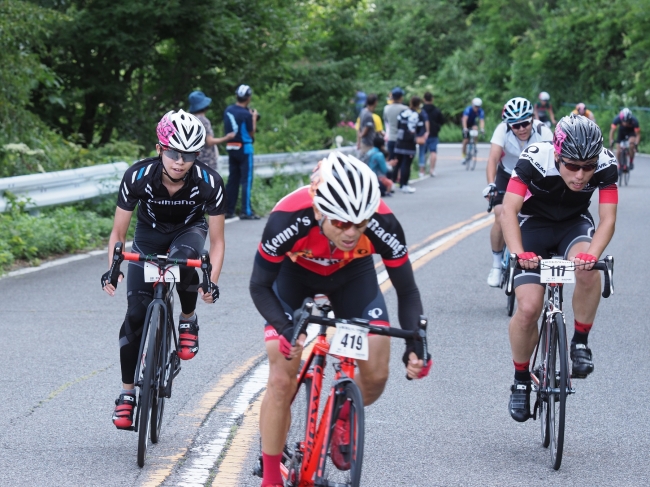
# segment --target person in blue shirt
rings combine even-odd
[[[229,175],[226,187],[227,202],[226,213],[226,219],[233,218],[238,198],[240,184],[242,189],[242,198],[240,220],[256,220],[261,218],[254,213],[251,207],[250,197],[253,177],[253,143],[257,120],[259,116],[256,110],[248,108],[252,94],[252,89],[247,85],[240,85],[236,91],[237,102],[227,107],[224,113],[224,133],[234,132],[235,136],[228,142],[226,147],[229,158]]]
[[[382,196],[392,196],[394,182],[387,176],[390,171],[387,165],[385,157],[385,152],[384,148],[385,142],[383,137],[379,135],[376,135],[373,140],[373,146],[365,155],[365,159],[369,167],[377,176]]]
[[[462,115],[462,131],[463,135],[462,150],[462,157],[464,162],[466,155],[466,148],[469,141],[469,129],[479,129],[481,133],[484,133],[484,112],[482,108],[482,100],[479,98],[474,98],[471,105],[465,108]]]

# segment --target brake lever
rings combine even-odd
[[[415,352],[418,359],[423,360],[423,368],[426,368],[428,364],[428,353],[427,332],[428,320],[425,315],[420,315],[418,325],[418,329],[416,330],[415,347]],[[408,381],[413,380],[407,373],[406,377]]]

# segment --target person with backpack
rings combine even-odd
[[[418,112],[421,104],[421,98],[414,96],[410,99],[409,108],[401,112],[397,118],[397,137],[395,149],[395,154],[398,159],[398,165],[400,173],[400,186],[403,193],[410,194],[415,192],[415,188],[409,185],[409,179],[412,161],[416,153],[416,145],[424,143],[428,137],[428,133],[425,124],[425,115]]]

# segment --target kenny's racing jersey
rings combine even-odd
[[[617,204],[618,200],[617,182],[618,177],[616,156],[609,150],[603,147],[598,160],[598,166],[586,186],[580,191],[572,191],[563,180],[556,166],[553,143],[541,142],[530,145],[522,152],[510,179],[507,191],[522,196],[525,200],[520,213],[522,215],[538,216],[554,221],[565,221],[587,212],[593,192],[599,188],[599,204]]]
[[[163,165],[159,156],[138,161],[126,171],[122,179],[118,196],[117,207],[127,211],[133,211],[138,204],[137,219],[163,233],[169,233],[199,221],[204,221],[205,213],[212,216],[225,214],[225,197],[223,181],[218,173],[197,160],[187,174],[183,187],[171,196],[162,182]]]
[[[377,211],[371,218],[356,247],[351,251],[343,251],[337,248],[332,249],[328,238],[323,235],[312,206],[313,202],[307,185],[284,197],[271,212],[258,248],[259,254],[266,260],[273,263],[280,263],[287,257],[304,268],[321,275],[327,276],[337,271],[354,259],[370,257],[374,254],[380,254],[386,267],[398,267],[408,259],[408,252],[402,227],[387,205],[382,201]]]

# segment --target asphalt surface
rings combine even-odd
[[[650,203],[650,157],[639,156],[628,187],[621,188],[616,235],[607,251],[616,257],[615,296],[602,301],[590,339],[596,370],[588,379],[575,381],[576,394],[568,398],[564,462],[558,472],[551,469],[549,452],[540,445],[539,422],[515,423],[508,415],[507,407],[512,370],[503,291],[489,288],[485,282],[491,263],[487,228],[477,231],[415,272],[430,326],[434,366],[428,379],[409,382],[403,379],[402,346],[396,342],[392,352],[391,376],[384,395],[366,410],[366,439],[362,486],[535,485],[649,485],[650,396],[643,378],[650,373],[648,358],[650,303],[644,299],[646,275],[642,260],[650,235],[650,228],[643,214]],[[30,274],[0,279],[0,329],[4,338],[3,369],[4,413],[0,418],[0,486],[65,486],[160,485],[178,485],[188,458],[210,437],[209,428],[217,428],[248,377],[244,373],[260,360],[263,349],[262,321],[247,292],[253,256],[266,220],[231,222],[226,227],[227,253],[220,285],[222,296],[216,306],[198,305],[202,347],[196,358],[186,364],[174,384],[173,397],[167,401],[161,442],[151,447],[147,465],[141,470],[136,463],[137,434],[115,430],[110,418],[120,386],[118,332],[126,307],[123,285],[112,300],[101,291],[98,279],[107,266],[103,255]],[[462,167],[457,148],[442,147],[437,178],[418,181],[415,195],[396,194],[387,201],[404,226],[409,244],[417,244],[435,232],[485,211],[486,204],[479,194],[486,184],[483,159],[472,173]],[[235,485],[259,487],[260,481],[250,473],[258,449],[256,436],[242,428],[234,432],[232,445],[226,453],[244,457]],[[221,401],[208,397],[229,377],[232,387]],[[395,291],[386,293],[392,322],[397,323]],[[567,322],[572,323],[569,285],[565,304]],[[249,445],[241,452],[231,451],[241,443]],[[250,442],[242,442],[241,434],[251,436]]]

